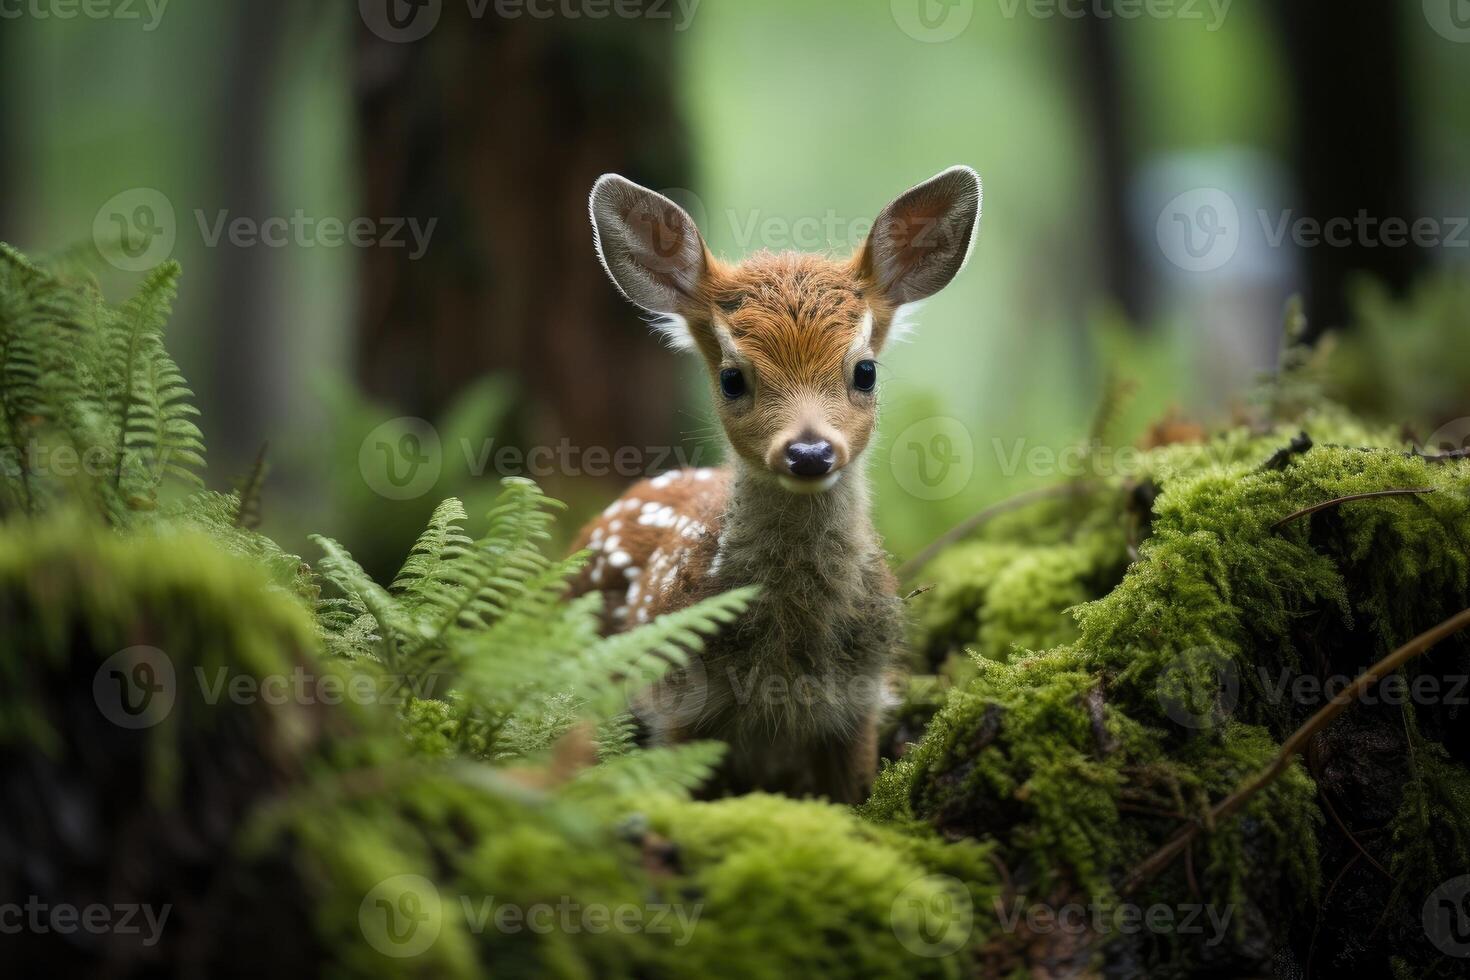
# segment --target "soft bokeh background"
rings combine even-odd
[[[494,492],[497,448],[572,447],[532,474],[582,512],[610,498],[626,479],[580,475],[587,448],[636,447],[652,469],[670,446],[703,463],[719,452],[697,366],[660,347],[596,267],[584,199],[595,175],[611,169],[670,194],[694,212],[715,252],[735,258],[760,248],[851,249],[887,199],[947,165],[968,162],[985,177],[984,221],[969,268],[922,312],[915,340],[883,354],[883,438],[869,459],[889,548],[903,558],[976,509],[1057,475],[1010,462],[1019,446],[1057,451],[1085,437],[1110,376],[1139,383],[1116,431],[1129,441],[1165,411],[1210,422],[1226,417],[1256,376],[1275,364],[1285,300],[1303,291],[1313,332],[1372,318],[1376,337],[1425,336],[1412,353],[1359,354],[1361,399],[1391,415],[1428,389],[1446,389],[1405,424],[1437,425],[1464,406],[1453,381],[1424,381],[1465,354],[1442,345],[1464,321],[1424,314],[1411,283],[1426,278],[1461,300],[1470,210],[1470,6],[1459,0],[1367,4],[1092,0],[1085,4],[1011,0],[726,0],[533,3],[463,0],[102,4],[98,18],[63,0],[25,0],[0,21],[0,238],[29,251],[116,251],[115,232],[153,263],[171,255],[186,268],[170,343],[203,403],[214,485],[227,486],[268,441],[267,530],[295,544],[308,529],[336,536],[381,570],[439,498],[456,493],[479,503]],[[219,220],[285,218],[415,220],[427,248],[329,244],[317,237],[276,247],[210,239]],[[1340,247],[1272,241],[1275,226],[1304,217],[1353,219],[1361,210],[1376,218],[1431,219],[1437,244],[1384,247],[1358,234]],[[439,438],[438,477],[386,496],[375,448],[428,430]],[[969,476],[917,493],[908,453],[939,433]],[[121,298],[141,274],[98,261],[108,292]],[[140,226],[172,232],[172,246],[154,246]]]

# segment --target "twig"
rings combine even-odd
[[[1387,496],[1425,494],[1435,492],[1435,488],[1409,488],[1380,490],[1346,495],[1325,501],[1300,509],[1273,523],[1272,527],[1273,531],[1298,518],[1350,501]]]
[[[934,582],[914,589],[903,596],[901,600],[906,602],[935,588]]]
[[[1237,789],[1205,814],[1205,823],[1216,825],[1242,808],[1250,799],[1280,776],[1313,737],[1372,686],[1445,638],[1470,626],[1470,607],[1417,636],[1373,665],[1317,712],[1285,741],[1272,764],[1246,784]],[[1194,823],[1181,829],[1167,842],[1141,863],[1127,876],[1120,891],[1126,895],[1165,868],[1198,834],[1201,824]]]
[[[949,530],[899,567],[897,574],[901,580],[906,579],[926,565],[944,548],[964,538],[981,526],[996,517],[1039,501],[1082,494],[1093,489],[1092,483],[1070,482],[1036,489],[1018,494],[985,508]]]

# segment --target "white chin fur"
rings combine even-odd
[[[800,478],[787,475],[778,475],[778,480],[781,486],[787,491],[798,494],[814,494],[823,492],[831,488],[837,481],[841,474],[839,470],[818,479]]]

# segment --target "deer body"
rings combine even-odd
[[[864,799],[876,766],[876,733],[885,675],[905,631],[895,584],[870,516],[869,489],[859,458],[871,439],[876,411],[876,355],[888,338],[900,307],[938,291],[958,271],[966,257],[979,213],[980,182],[968,168],[953,168],[907,192],[884,210],[860,253],[846,262],[793,253],[757,255],[734,267],[711,258],[689,216],[666,198],[612,175],[593,187],[592,213],[599,251],[614,282],[634,303],[669,317],[661,329],[676,345],[698,351],[706,361],[730,452],[728,468],[678,470],[639,482],[583,530],[575,546],[591,550],[592,558],[573,583],[572,593],[603,592],[606,630],[622,630],[738,586],[761,587],[747,612],[675,677],[634,701],[634,709],[658,742],[711,738],[728,743],[722,787],[733,792],[762,789],[856,803]]]

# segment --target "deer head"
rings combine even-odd
[[[760,253],[734,265],[714,259],[690,216],[670,199],[611,173],[594,184],[590,207],[597,249],[610,278],[629,301],[662,317],[657,327],[674,346],[699,352],[707,367],[718,417],[738,459],[793,492],[814,493],[829,489],[869,444],[875,422],[878,374],[876,359],[893,334],[900,310],[941,290],[965,264],[980,214],[981,182],[970,167],[955,166],[904,193],[881,211],[860,251],[845,260],[798,253]]]

